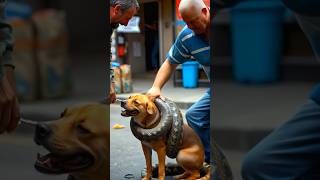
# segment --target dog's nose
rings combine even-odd
[[[121,103],[121,107],[124,107],[126,105],[127,101],[126,100],[122,100]]]
[[[44,123],[40,123],[38,124],[37,125],[35,131],[35,136],[34,138],[36,143],[39,144],[40,144],[50,136],[52,132],[51,128],[46,124]]]

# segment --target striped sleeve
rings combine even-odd
[[[167,55],[167,58],[171,64],[181,64],[185,62],[190,60],[191,59],[191,55],[189,51],[185,46],[183,43],[183,38],[177,38],[176,41],[170,49]]]

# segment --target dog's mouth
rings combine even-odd
[[[125,117],[129,117],[138,115],[139,114],[139,110],[137,109],[130,109],[125,106],[120,106],[124,109],[121,111],[121,115]]]
[[[90,153],[86,152],[78,152],[66,155],[51,153],[46,154],[48,155],[42,155],[38,152],[37,159],[35,165],[35,167],[39,172],[47,174],[61,174],[79,171],[87,168],[93,165],[94,163],[94,158]]]

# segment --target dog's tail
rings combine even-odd
[[[201,170],[201,178],[196,179],[199,180],[212,180],[210,179],[211,175],[211,166],[209,164],[205,163],[204,164]]]

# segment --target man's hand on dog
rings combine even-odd
[[[157,87],[153,87],[151,88],[150,88],[146,94],[149,98],[149,99],[153,101],[157,98],[162,98],[160,99],[164,100],[166,99],[162,96],[161,95],[161,89]]]
[[[0,134],[4,133],[5,132],[11,132],[17,127],[19,119],[20,119],[20,114],[19,105],[15,90],[15,84],[12,67],[5,67],[4,70],[4,75],[1,81],[0,82]]]

